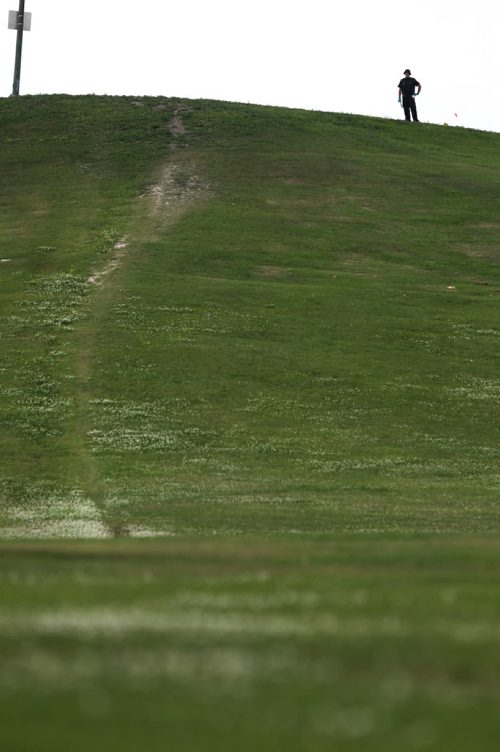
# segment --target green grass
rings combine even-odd
[[[0,696],[11,720],[1,730],[8,750],[79,749],[112,749],[163,748],[167,737],[175,750],[276,749],[489,749],[495,733],[498,696],[494,584],[498,571],[500,419],[500,207],[500,135],[361,117],[224,103],[156,98],[42,97],[1,100],[0,201],[0,510],[1,568],[0,633],[6,669]]]
[[[498,668],[499,612],[497,588],[500,566],[498,539],[492,537],[435,539],[347,536],[293,541],[285,537],[261,540],[238,538],[160,542],[129,542],[8,545],[0,561],[0,581],[2,589],[0,698],[4,717],[0,734],[3,749],[61,752],[70,746],[77,752],[90,749],[124,750],[172,748],[179,751],[232,749],[349,750],[488,750],[498,725]]]

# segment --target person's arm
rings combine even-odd
[[[402,92],[401,87],[398,87],[398,101],[401,101]]]
[[[422,88],[420,84],[418,84],[418,88],[416,94],[417,95],[419,95],[421,91],[421,87]]]

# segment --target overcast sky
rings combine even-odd
[[[422,121],[500,131],[500,104],[496,89],[499,67],[500,1],[420,0],[412,4],[387,0],[156,0],[144,3],[121,0],[26,0],[26,11],[32,12],[32,30],[24,35],[21,94],[50,93],[77,93],[155,95],[228,100],[400,118],[403,114],[397,102],[397,84],[407,66],[424,87],[417,103]],[[17,10],[19,0],[0,0],[0,96],[8,96],[12,90],[16,32],[7,30],[8,10]]]

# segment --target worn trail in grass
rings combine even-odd
[[[122,269],[139,253],[144,242],[149,242],[167,232],[183,213],[202,201],[207,194],[207,187],[202,185],[194,162],[184,159],[176,153],[178,135],[183,132],[182,118],[176,107],[169,122],[172,138],[170,145],[170,154],[156,167],[151,185],[139,196],[131,207],[128,236],[115,244],[114,253],[104,266],[89,277],[86,283],[95,286],[88,305],[88,314],[78,333],[76,368],[75,367],[78,406],[74,434],[80,441],[80,463],[82,467],[82,487],[85,497],[91,500],[106,527],[106,535],[147,535],[155,532],[131,523],[125,524],[116,513],[114,506],[109,504],[108,491],[104,486],[100,474],[100,469],[92,448],[92,438],[96,434],[93,421],[96,401],[94,390],[100,379],[100,351],[107,349],[102,337],[102,331],[108,332],[110,319],[113,323],[115,309],[121,305],[128,292],[123,286]]]

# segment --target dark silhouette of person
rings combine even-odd
[[[404,77],[399,83],[399,97],[398,101],[402,102],[406,120],[411,121],[410,112],[414,122],[419,122],[416,108],[415,97],[421,92],[421,85],[415,78],[411,77],[411,71],[407,68],[404,72]]]

